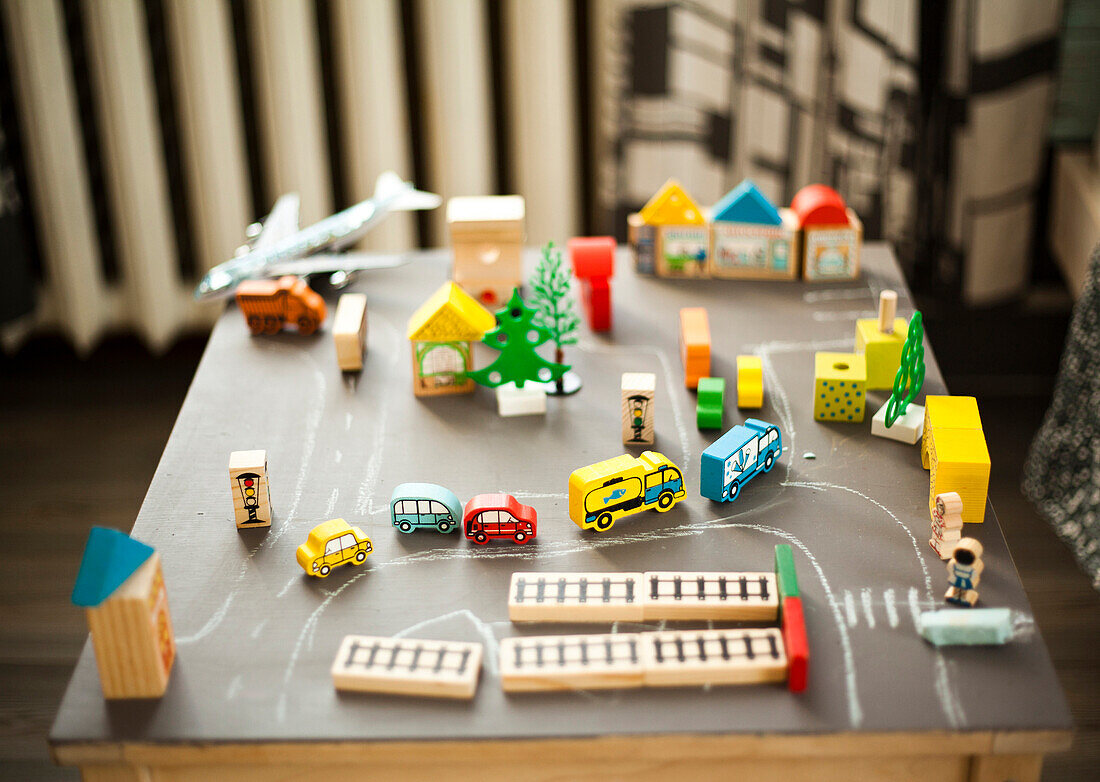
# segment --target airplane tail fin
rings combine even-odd
[[[377,178],[374,194],[375,201],[380,202],[392,199],[389,208],[395,211],[405,211],[434,209],[440,205],[442,201],[440,195],[414,189],[393,171],[385,171]]]

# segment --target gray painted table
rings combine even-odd
[[[82,766],[88,778],[361,778],[369,769],[383,778],[470,776],[505,779],[664,778],[674,772],[723,777],[736,767],[756,777],[979,779],[1037,778],[1042,754],[1068,746],[1071,720],[1045,647],[1037,632],[1002,648],[933,649],[914,630],[915,613],[942,605],[945,569],[929,547],[928,481],[917,448],[871,437],[865,424],[816,424],[811,415],[813,352],[852,349],[855,317],[872,317],[880,288],[899,290],[899,316],[911,315],[911,302],[889,249],[870,244],[861,279],[844,284],[663,280],[635,276],[625,253],[613,282],[615,329],[609,336],[586,333],[568,355],[585,384],[577,396],[550,399],[546,416],[501,419],[492,393],[416,399],[411,392],[411,359],[404,326],[411,312],[448,276],[447,254],[427,252],[405,267],[365,274],[354,287],[369,294],[369,348],[361,377],[340,376],[330,333],[253,338],[233,306],[217,324],[132,532],[161,553],[179,651],[168,692],[159,702],[104,702],[90,645],[83,651],[49,738],[58,762]],[[513,628],[507,620],[506,589],[514,570],[768,570],[776,542],[793,545],[811,645],[810,688],[798,696],[779,685],[505,695],[496,674],[496,640],[518,632],[557,632],[557,628]],[[734,406],[735,355],[755,352],[764,358],[767,398],[758,416],[781,425],[786,452],[775,470],[754,480],[735,503],[719,505],[698,496],[699,454],[715,436],[694,427],[694,395],[684,389],[677,345],[679,307],[707,306],[713,335],[713,374],[731,379],[726,426],[743,419]],[[608,533],[581,532],[566,516],[566,483],[572,469],[620,453],[619,375],[626,370],[658,373],[656,447],[684,469],[689,496],[667,515],[649,512],[622,520]],[[340,640],[349,633],[480,641],[487,646],[481,685],[471,703],[335,693],[328,672]],[[539,511],[539,538],[530,544],[475,547],[458,535],[398,534],[388,522],[387,499],[397,482],[439,481],[465,500],[477,492],[508,491]],[[338,515],[365,529],[376,550],[361,568],[340,568],[324,581],[305,577],[293,557],[311,526]],[[225,467],[230,450],[266,448],[275,521],[270,531],[236,531]],[[986,546],[981,602],[1030,612],[992,507],[983,525],[966,529]],[[925,392],[944,393],[942,378],[930,349]],[[870,412],[886,398],[871,392]]]

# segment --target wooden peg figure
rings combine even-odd
[[[963,527],[962,512],[963,504],[958,492],[945,492],[937,495],[935,499],[935,507],[932,513],[932,536],[929,543],[942,560],[950,559],[952,552],[962,537],[961,532]]]
[[[945,600],[949,603],[965,607],[973,607],[978,600],[979,595],[975,588],[978,584],[984,565],[981,558],[984,549],[978,540],[971,538],[962,538],[955,546],[947,568],[950,586],[945,595]]]

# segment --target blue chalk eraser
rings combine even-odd
[[[981,608],[962,610],[938,610],[921,613],[921,634],[924,639],[937,646],[958,645],[1002,645],[1011,639],[1014,634],[1012,612],[1009,608]]]

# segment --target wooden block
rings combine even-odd
[[[967,429],[981,429],[982,425],[975,397],[935,395],[925,397],[925,419],[921,453],[923,467],[929,470],[929,450],[935,428],[948,429],[960,428]]]
[[[501,682],[504,690],[510,692],[553,691],[557,690],[634,688],[642,686],[643,673],[640,653],[644,635],[626,634],[543,636],[506,638],[501,641],[499,658]]]
[[[480,302],[490,305],[498,305],[508,300],[513,288],[522,283],[521,257],[524,234],[525,204],[523,196],[506,196],[451,197],[447,205],[447,218],[454,255],[452,279],[464,290]]]
[[[608,278],[602,277],[595,277],[580,280],[580,285],[582,305],[590,330],[594,332],[605,332],[610,330],[612,326],[612,312],[610,283]]]
[[[697,426],[700,430],[709,429],[721,429],[723,424],[725,379],[705,377],[700,379],[698,383],[697,410]]]
[[[685,373],[685,384],[687,388],[697,389],[699,378],[710,376],[710,364],[711,342],[709,324],[706,308],[695,307],[680,309],[680,334],[679,343],[682,362]]]
[[[337,364],[342,371],[361,371],[363,364],[363,354],[366,348],[367,312],[367,299],[365,294],[348,293],[340,296],[334,318],[332,328],[336,351]]]
[[[614,272],[614,256],[617,245],[615,239],[609,236],[599,237],[575,237],[567,240],[567,247],[574,275],[579,280],[598,278],[606,279],[612,277]]]
[[[890,427],[886,427],[886,416],[889,400],[873,414],[871,431],[872,435],[890,439],[912,445],[921,439],[924,429],[925,409],[920,405],[910,402],[905,413],[897,418]]]
[[[895,319],[897,300],[897,293],[892,290],[884,290],[880,292],[879,301],[878,327],[879,331],[885,334],[889,334],[893,333],[895,326]]]
[[[642,593],[643,573],[607,573],[515,572],[512,576],[508,599],[509,619],[514,622],[597,622],[608,623],[618,621],[643,622]]]
[[[809,646],[802,603],[798,596],[788,596],[783,599],[781,614],[781,624],[785,648],[788,660],[788,687],[791,692],[801,692],[806,689],[808,678]]]
[[[867,371],[867,390],[891,390],[900,365],[902,351],[908,332],[908,323],[902,318],[896,318],[889,333],[880,330],[878,319],[860,319],[856,320],[855,352],[865,356]]]
[[[862,422],[865,414],[866,364],[864,355],[848,353],[816,352],[815,358],[814,417],[817,421],[855,423]]]
[[[783,681],[787,675],[787,658],[780,630],[776,628],[697,630],[647,633],[641,634],[645,686],[681,686],[754,683]]]
[[[775,574],[770,572],[645,572],[642,609],[644,620],[680,620],[775,621],[779,604]]]
[[[737,372],[737,407],[742,408],[762,408],[764,395],[762,357],[749,355],[738,355],[736,360]]]
[[[710,226],[684,224],[686,225],[662,225],[657,230],[656,273],[658,277],[683,278],[707,277],[708,258],[710,247]]]
[[[655,273],[656,267],[657,237],[657,227],[646,223],[639,213],[633,213],[628,216],[627,222],[628,228],[628,243],[634,255],[634,264],[636,273],[651,275]]]
[[[810,281],[837,281],[857,278],[859,273],[863,226],[853,210],[849,208],[846,212],[848,224],[803,226],[802,236],[803,278]]]
[[[332,665],[331,672],[336,690],[469,699],[473,697],[477,687],[483,651],[481,643],[475,643],[348,635],[343,640]]]
[[[271,526],[272,516],[267,471],[266,450],[251,450],[249,451],[235,451],[230,454],[229,474],[236,525],[239,528],[259,528]]]
[[[792,550],[789,544],[776,544],[775,549],[775,569],[778,593],[781,598],[800,597]]]
[[[778,226],[746,223],[717,222],[711,223],[712,243],[708,269],[710,276],[717,278],[736,279],[797,279],[800,269],[800,236],[796,216],[788,209],[779,209],[782,224]]]
[[[544,384],[533,382],[525,382],[522,388],[517,387],[515,383],[507,383],[496,387],[495,392],[498,408],[498,414],[503,417],[546,414],[546,390]]]
[[[627,444],[653,444],[655,439],[655,398],[656,376],[652,373],[623,373],[621,377],[621,404],[622,418],[621,423],[622,443]]]
[[[945,429],[937,432],[931,441],[929,454],[930,468],[929,511],[935,511],[936,496],[946,492],[957,492],[963,503],[961,515],[965,523],[982,523],[984,519],[990,472],[990,459],[983,431],[979,429]]]
[[[160,558],[155,551],[108,597],[96,606],[85,609],[104,697],[111,699],[160,697],[166,689],[176,650]]]

